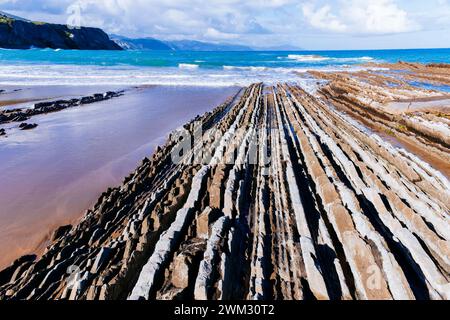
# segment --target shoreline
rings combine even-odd
[[[178,145],[170,138],[149,157],[117,187],[108,189],[78,222],[56,229],[44,254],[36,259],[25,257],[0,273],[0,299],[61,299],[65,300],[168,299],[301,299],[310,294],[316,299],[448,299],[448,281],[444,272],[449,266],[448,258],[450,237],[447,213],[449,209],[449,137],[444,133],[449,124],[445,109],[393,113],[388,106],[399,101],[435,102],[438,98],[436,91],[414,87],[400,81],[400,87],[386,86],[386,76],[361,71],[356,74],[315,72],[316,79],[326,80],[311,93],[296,85],[284,83],[275,85],[253,84],[236,96],[182,126],[191,133],[195,132],[194,120],[203,120],[203,130],[216,129],[220,137],[205,136],[201,144],[214,158],[203,163],[173,163],[171,155]],[[381,277],[379,287],[374,288],[367,284],[367,267],[376,268]],[[250,164],[253,128],[259,131],[257,164]],[[71,287],[64,267],[76,265],[80,279]],[[195,148],[183,156],[184,161],[194,156]],[[219,162],[228,157],[236,160],[232,164]],[[263,156],[268,149],[271,156],[268,164]],[[245,135],[235,135],[242,128]]]
[[[70,108],[59,112],[36,116],[30,119],[40,125],[30,132],[23,132],[16,128],[7,129],[8,137],[0,137],[0,149],[2,154],[0,167],[3,183],[0,187],[0,233],[2,261],[1,265],[5,267],[17,257],[42,247],[51,232],[59,226],[73,222],[82,217],[85,210],[89,209],[107,187],[120,184],[124,176],[128,175],[144,157],[152,153],[171,131],[182,125],[184,121],[208,110],[211,106],[222,100],[237,89],[184,89],[157,87],[148,87],[128,90],[125,96],[83,107]],[[89,88],[87,92],[97,92],[102,88]],[[124,123],[134,124],[134,127],[123,128]],[[191,97],[192,103],[185,103],[185,97]],[[173,98],[165,99],[165,94],[170,94]]]
[[[203,121],[203,130],[215,128],[222,134],[217,138],[206,135],[201,143],[219,162],[191,163],[172,163],[171,154],[178,144],[171,138],[124,180],[123,184],[104,193],[77,225],[58,229],[54,234],[54,242],[37,262],[25,258],[0,274],[0,279],[14,273],[14,281],[0,283],[0,299],[14,298],[79,300],[154,299],[249,299],[253,297],[296,299],[304,299],[306,280],[308,292],[318,299],[448,299],[445,276],[438,270],[445,265],[446,243],[449,239],[445,195],[449,193],[448,180],[406,151],[400,152],[328,106],[322,100],[307,93],[300,87],[284,84],[274,87],[257,84],[247,87],[240,99],[230,99],[212,111],[196,118]],[[258,128],[262,135],[256,150],[262,156],[266,147],[272,156],[268,165],[262,157],[254,166],[248,162],[251,150],[251,130],[235,137],[236,128]],[[376,267],[381,275],[380,287],[374,288],[366,283],[368,266]],[[69,287],[65,267],[75,265],[81,278]],[[228,164],[219,161],[231,155],[245,161]],[[421,274],[411,273],[410,254]],[[411,286],[419,280],[424,276],[429,286]],[[183,127],[194,134],[195,126],[192,120]],[[413,233],[422,240],[420,245],[409,242]],[[324,246],[335,257],[333,261],[320,250]],[[194,155],[189,151],[183,157],[186,161]],[[282,258],[289,254],[296,264]],[[293,272],[290,276],[282,272],[287,268]],[[397,227],[395,219],[402,221],[404,225]],[[257,250],[265,243],[266,250]],[[277,278],[279,286],[270,280]],[[427,270],[435,270],[432,277]],[[270,235],[271,241],[263,240]]]

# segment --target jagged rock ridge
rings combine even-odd
[[[274,299],[450,299],[450,271],[449,184],[446,178],[405,150],[400,151],[355,123],[348,116],[298,87],[282,84],[272,88],[256,83],[209,113],[183,126],[194,135],[197,121],[202,121],[204,130],[212,130],[192,150],[181,155],[185,162],[172,162],[172,151],[177,149],[179,132],[125,180],[121,187],[107,190],[77,226],[62,228],[55,233],[54,241],[42,258],[25,257],[0,274],[0,299]],[[201,155],[194,151],[201,145],[206,152]]]

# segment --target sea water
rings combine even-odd
[[[308,81],[307,70],[316,69],[327,71],[342,70],[358,70],[366,68],[365,64],[369,62],[396,62],[400,61],[426,63],[450,63],[450,49],[371,50],[359,51],[285,51],[207,52],[175,51],[91,51],[39,49],[27,50],[10,50],[2,49],[0,53],[0,85],[102,85],[158,85],[241,86],[263,81],[269,83],[282,81],[293,82]]]

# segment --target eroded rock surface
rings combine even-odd
[[[306,299],[450,299],[450,259],[449,182],[446,177],[410,152],[395,148],[336,107],[330,106],[330,101],[348,109],[356,107],[342,96],[331,95],[332,85],[323,88],[322,95],[313,96],[299,87],[283,84],[273,87],[255,84],[236,97],[184,126],[192,135],[196,129],[195,121],[203,121],[203,131],[209,131],[200,142],[194,140],[193,149],[182,154],[182,162],[174,163],[171,158],[179,139],[171,139],[124,181],[123,186],[106,191],[77,226],[60,228],[53,237],[54,241],[41,258],[25,257],[0,274],[0,299],[101,299]],[[437,139],[433,147],[448,158],[448,145]],[[204,151],[200,156],[194,152],[200,143]]]

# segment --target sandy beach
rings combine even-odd
[[[37,129],[28,132],[20,131],[14,122],[0,126],[7,128],[8,137],[0,139],[0,177],[0,270],[22,255],[30,253],[42,253],[53,231],[59,226],[76,222],[107,188],[119,185],[125,176],[135,169],[142,159],[151,155],[157,146],[163,144],[169,133],[194,117],[209,110],[237,92],[238,88],[143,87],[139,88],[127,88],[124,96],[117,99],[55,113],[33,117],[32,121],[40,125]],[[16,108],[20,107],[6,102],[15,101],[26,107],[33,106],[33,101],[64,99],[118,89],[118,87],[60,86],[34,86],[15,91],[18,87],[10,88],[0,98],[8,107]]]

